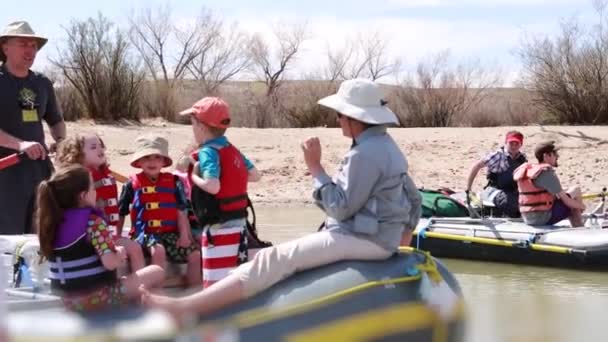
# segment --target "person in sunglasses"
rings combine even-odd
[[[525,163],[514,171],[514,179],[517,183],[519,194],[519,206],[525,223],[532,225],[553,225],[565,219],[569,219],[572,227],[583,227],[582,213],[585,209],[580,188],[574,187],[567,191],[563,189],[555,170],[558,166],[558,149],[553,141],[547,141],[536,146],[535,153],[538,163]]]

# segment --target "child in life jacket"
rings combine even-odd
[[[66,307],[79,311],[88,311],[121,306],[138,297],[138,288],[142,285],[155,287],[164,280],[164,271],[158,266],[145,267],[125,277],[117,278],[116,269],[125,263],[127,256],[124,247],[115,245],[112,235],[102,213],[96,206],[96,197],[94,183],[89,171],[81,165],[75,164],[60,168],[49,180],[41,182],[38,191],[36,220],[38,224],[38,232],[41,254],[49,263],[50,269],[51,291],[61,296]]]
[[[142,268],[146,265],[141,247],[130,239],[123,237],[117,229],[119,219],[118,210],[118,193],[116,180],[109,166],[105,152],[106,148],[105,144],[97,134],[77,134],[67,138],[59,144],[55,161],[59,168],[75,164],[79,164],[88,169],[92,176],[96,193],[96,205],[103,213],[109,229],[115,233],[115,244],[125,248],[128,256],[131,270],[133,272]]]
[[[229,107],[222,99],[215,97],[205,97],[197,102],[189,109],[182,111],[180,115],[190,115],[195,141],[201,147],[195,155],[197,162],[191,175],[193,184],[192,197],[194,210],[204,231],[201,238],[202,257],[203,286],[207,287],[225,277],[230,271],[248,260],[247,225],[247,209],[249,202],[247,194],[247,183],[258,181],[261,177],[254,165],[231,144],[224,134],[230,123]]]
[[[166,139],[156,135],[143,135],[134,140],[136,149],[130,165],[142,171],[130,176],[128,181],[123,186],[119,201],[119,218],[118,231],[122,230],[125,216],[130,215],[131,223],[130,237],[142,246],[149,252],[152,263],[165,268],[167,259],[175,263],[186,263],[188,284],[192,286],[200,284],[200,261],[201,257],[198,245],[193,241],[187,216],[187,201],[184,191],[184,186],[177,176],[161,170],[171,165],[172,161],[168,154],[168,143]]]

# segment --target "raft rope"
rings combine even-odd
[[[539,233],[534,232],[530,233],[527,239],[512,241],[501,239],[486,238],[473,236],[469,236],[441,233],[430,231],[430,229],[433,225],[434,222],[431,218],[428,223],[420,229],[416,234],[416,248],[420,249],[420,238],[432,238],[481,244],[515,248],[531,249],[537,251],[565,254],[572,254],[581,256],[585,256],[587,252],[584,250],[566,247],[541,244],[535,243],[541,235],[546,234],[541,232]]]
[[[316,308],[322,306],[329,305],[346,297],[375,287],[391,285],[408,282],[417,281],[422,278],[422,272],[426,273],[433,282],[441,282],[442,278],[435,262],[428,252],[415,249],[411,247],[400,247],[398,252],[410,254],[418,253],[424,256],[425,261],[415,265],[417,272],[407,271],[407,276],[390,279],[385,279],[367,282],[308,302],[299,304],[282,309],[271,311],[265,308],[253,309],[237,314],[232,321],[241,329],[261,324],[287,316],[299,314]],[[408,275],[411,273],[416,273],[413,275]]]

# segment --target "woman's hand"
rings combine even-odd
[[[317,176],[322,171],[321,160],[321,148],[320,141],[318,137],[310,137],[304,141],[301,145],[303,151],[304,157],[305,162],[312,176]]]

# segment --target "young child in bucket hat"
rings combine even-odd
[[[166,259],[178,263],[187,263],[187,270],[188,284],[192,286],[200,284],[200,252],[190,233],[190,227],[186,213],[187,207],[187,202],[182,182],[174,175],[161,170],[166,167],[171,166],[172,160],[168,154],[168,141],[162,137],[157,135],[142,135],[135,140],[135,152],[131,160],[131,166],[142,170],[138,173],[131,175],[122,190],[119,202],[119,212],[120,220],[117,229],[122,230],[125,216],[130,215],[132,227],[129,234],[131,238],[139,243],[144,249],[150,253],[152,263],[160,266],[166,269]]]
[[[203,286],[207,287],[226,276],[234,268],[248,260],[247,219],[247,209],[250,203],[247,194],[247,183],[258,181],[261,177],[252,162],[230,143],[224,134],[230,123],[229,105],[218,97],[206,97],[196,102],[191,108],[181,111],[180,115],[190,115],[195,142],[200,146],[193,158],[198,161],[191,176],[193,187],[191,194],[194,211],[204,232],[201,237]],[[252,238],[257,238],[254,232]]]

